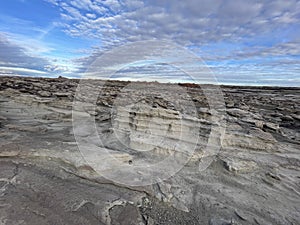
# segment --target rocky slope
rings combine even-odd
[[[222,86],[220,90],[216,86],[183,84],[134,83],[115,81],[101,81],[83,82],[62,78],[55,79],[14,77],[0,77],[0,225],[21,224],[104,224],[121,225],[138,224],[144,225],[157,224],[300,224],[300,184],[300,88]]]

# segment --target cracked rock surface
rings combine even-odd
[[[46,78],[0,77],[0,225],[85,224],[131,225],[224,224],[299,224],[300,218],[300,88],[221,86],[223,99],[213,99],[220,107],[212,108],[200,86],[188,84],[135,83],[116,81],[94,81],[86,85],[88,92],[78,91],[79,80],[60,78],[54,79]],[[184,162],[183,166],[171,176],[163,180],[158,179],[147,185],[129,185],[125,182],[119,182],[106,176],[111,168],[125,180],[141,179],[147,175],[146,165],[154,164],[167,157],[171,157],[176,162]],[[207,156],[212,158],[211,164],[203,171],[199,170],[199,165]],[[80,151],[77,140],[83,140],[89,144],[85,152]],[[103,150],[118,161],[110,161],[109,157],[99,154]],[[74,123],[74,113],[83,119]],[[214,86],[207,85],[204,88],[214,91]],[[91,130],[90,117],[94,123],[95,130]],[[72,112],[75,100],[81,104],[75,106],[76,110]],[[143,168],[131,174],[131,168]],[[100,93],[95,97],[95,88],[101,89]],[[219,151],[214,151],[215,146],[220,146]],[[218,127],[224,128],[224,133],[220,132]],[[221,117],[214,118],[214,112]],[[170,165],[166,165],[165,170],[168,171]],[[83,101],[95,99],[95,102]]]

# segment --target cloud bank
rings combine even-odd
[[[46,15],[56,15],[56,18],[46,18],[47,23],[39,23],[38,29],[33,27],[33,31],[42,42],[46,38],[53,45],[45,44],[54,48],[38,52],[25,46],[25,41],[20,39],[16,41],[7,37],[3,32],[13,32],[8,27],[13,27],[15,21],[35,25],[33,21],[17,18],[10,20],[7,27],[1,26],[2,33],[0,37],[0,62],[2,67],[18,67],[32,70],[47,74],[63,74],[77,77],[87,70],[91,63],[105,52],[126,44],[148,40],[166,40],[171,41],[191,51],[206,62],[221,83],[256,84],[299,86],[300,47],[300,0],[267,0],[263,1],[253,0],[188,0],[184,1],[156,0],[43,0],[43,7],[54,12]],[[157,77],[170,78],[167,66],[158,70],[156,65],[152,67]],[[132,75],[142,71],[140,67],[128,68]],[[73,42],[73,53],[64,54],[64,50],[72,47]],[[67,61],[58,63],[54,60],[58,57]],[[59,51],[58,47],[65,45],[70,46]],[[150,74],[148,67],[143,75]],[[29,28],[20,29],[28,33]],[[4,18],[13,18],[10,14]],[[43,24],[48,24],[44,28]],[[69,68],[73,65],[73,70]],[[77,46],[86,46],[81,48]]]

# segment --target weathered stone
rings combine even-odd
[[[264,125],[265,127],[273,130],[276,131],[279,129],[279,125],[274,123],[266,122]]]
[[[214,117],[216,111],[225,112],[223,107],[211,108],[198,85],[180,84],[188,93],[188,97],[179,91],[177,85],[168,84],[134,83],[118,81],[95,81],[87,82],[87,90],[80,93],[75,93],[79,80],[14,77],[0,77],[0,223],[37,225],[44,224],[170,224],[174,225],[181,224],[197,225],[202,224],[296,224],[300,221],[300,215],[298,211],[299,187],[299,146],[300,142],[298,113],[300,92],[299,88],[260,87],[222,87],[227,107],[226,122]],[[177,159],[176,164],[185,157],[187,159],[175,174],[161,181],[158,172],[147,171],[147,166],[157,167],[157,163],[162,164],[161,170],[170,173],[170,165],[164,162],[166,158]],[[143,178],[150,174],[151,184],[146,186],[129,185],[125,182],[106,176],[112,171],[121,174],[125,181]],[[86,149],[80,148],[78,144],[81,140],[87,143]],[[101,86],[104,92],[96,96],[94,91]],[[218,106],[222,105],[220,99],[212,99]],[[220,124],[227,129],[224,134],[220,132]],[[73,101],[73,96],[80,102],[77,108]],[[127,172],[135,168],[139,169],[133,175]],[[74,117],[82,118],[74,123]],[[208,167],[202,170],[203,163]],[[51,93],[46,98],[45,92]],[[204,86],[211,89],[215,86]]]
[[[255,121],[255,126],[261,129],[263,128],[264,124],[264,122],[259,120]]]
[[[50,97],[52,95],[51,92],[47,91],[38,91],[38,95],[39,95],[43,97]]]
[[[231,172],[237,172],[242,173],[251,172],[256,169],[257,169],[258,166],[257,165],[254,161],[248,161],[232,158],[234,159],[224,159],[224,165],[227,170]]]

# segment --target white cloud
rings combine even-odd
[[[76,71],[76,68],[72,65],[67,63],[60,59],[55,60],[38,55],[37,53],[40,53],[40,46],[38,45],[35,49],[34,46],[35,42],[33,40],[31,44],[33,47],[29,47],[22,42],[29,39],[27,39],[20,41],[16,38],[11,36],[7,36],[7,34],[0,33],[0,67],[1,71],[5,71],[8,75],[10,70],[13,74],[15,73],[24,74],[35,74],[48,75],[62,73],[70,73]]]
[[[224,74],[221,78],[224,82],[225,74],[230,81],[239,78],[229,74],[236,73],[241,80],[251,79],[246,74],[258,73],[254,80],[262,80],[265,75],[265,81],[272,71],[288,74],[290,77],[299,67],[299,63],[292,57],[300,55],[299,40],[296,34],[298,30],[290,31],[297,26],[299,31],[300,17],[300,0],[268,0],[264,1],[254,0],[192,0],[180,1],[158,0],[96,0],[92,1],[88,0],[81,1],[77,0],[70,1],[48,0],[59,7],[62,12],[63,26],[68,35],[99,40],[99,46],[87,57],[74,60],[81,65],[82,71],[105,50],[130,42],[155,39],[160,40],[170,39],[178,44],[189,48],[200,54],[198,50],[203,46],[210,46],[212,51],[203,53],[203,58],[209,61],[216,61],[220,63],[213,69]],[[227,64],[227,61],[232,60],[242,64],[245,59],[257,59],[254,63],[241,66]],[[268,62],[262,59],[267,57],[276,57]],[[213,44],[217,47],[212,48]],[[294,67],[284,66],[289,65]]]
[[[65,26],[69,34],[77,36],[88,36],[92,38],[100,38],[105,43],[116,39],[121,43],[132,41],[149,39],[154,38],[169,38],[181,44],[186,45],[192,44],[199,45],[213,41],[220,41],[224,40],[235,41],[240,40],[240,38],[249,37],[269,32],[288,23],[300,23],[298,15],[300,10],[299,1],[285,1],[284,5],[282,1],[232,0],[221,1],[213,0],[205,0],[169,1],[163,0],[145,1],[133,0],[119,1],[115,0],[97,1],[90,2],[90,0],[78,1],[68,2],[56,2],[66,14],[65,18],[72,17],[73,21],[72,24],[66,24]],[[94,10],[98,7],[101,11]]]
[[[24,68],[20,67],[8,67],[0,66],[0,69],[3,73],[3,71],[9,74],[14,74],[14,72],[19,73],[24,73],[37,74],[41,74],[46,75],[48,74],[44,71],[37,70],[33,69]]]

